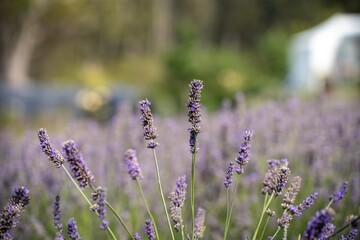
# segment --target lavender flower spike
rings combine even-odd
[[[54,163],[57,168],[59,168],[64,162],[65,161],[63,157],[58,150],[55,149],[51,143],[48,135],[47,134],[46,130],[42,128],[41,127],[38,131],[38,136],[40,143],[41,150],[47,155],[50,161]]]
[[[262,192],[264,194],[270,194],[268,195],[275,194],[275,197],[276,196],[280,195],[287,182],[289,176],[291,172],[289,168],[288,167],[288,161],[285,159],[281,160],[268,160],[268,166],[263,183],[263,187]]]
[[[135,180],[142,179],[143,177],[141,173],[141,169],[138,162],[136,154],[136,151],[132,149],[128,149],[125,153],[125,161],[128,167],[128,172],[133,180]]]
[[[301,185],[301,181],[302,181],[301,177],[297,176],[296,176],[291,183],[290,187],[284,195],[283,202],[281,205],[283,209],[289,209],[289,207],[293,204],[294,204],[295,199],[300,189]]]
[[[105,230],[108,228],[109,224],[109,223],[106,219],[106,189],[102,188],[103,187],[98,187],[95,192],[92,193],[92,199],[93,201],[97,201],[97,203],[94,210],[96,210],[98,214],[100,222],[102,223],[98,226],[101,230]]]
[[[142,122],[144,133],[144,139],[149,141],[148,145],[147,147],[153,149],[157,147],[158,143],[154,141],[157,137],[156,128],[153,123],[154,121],[152,113],[150,108],[151,102],[146,99],[139,102],[139,107],[141,112],[141,116],[140,118]]]
[[[325,209],[316,212],[316,216],[311,218],[308,223],[306,229],[304,233],[304,239],[318,239],[323,233],[326,229],[326,225],[330,222],[335,213],[332,208],[327,208],[329,209]]]
[[[134,236],[134,240],[141,240],[141,237],[139,233],[135,233]]]
[[[152,221],[149,218],[148,221],[147,219],[145,223],[146,227],[146,235],[147,235],[149,240],[155,240],[156,238],[154,229]]]
[[[344,197],[347,192],[349,183],[347,182],[349,181],[345,181],[340,188],[339,190],[332,195],[330,196],[330,200],[334,202],[332,203],[337,203],[339,201]]]
[[[170,199],[170,205],[171,217],[174,223],[174,227],[176,231],[180,231],[182,226],[181,210],[184,205],[184,204],[186,197],[186,190],[187,186],[186,181],[186,175],[179,177],[176,183],[177,185],[175,191],[171,193],[170,194],[168,198]]]
[[[0,239],[12,239],[12,237],[10,233],[11,228],[12,228],[16,227],[25,208],[29,203],[30,199],[29,194],[29,190],[24,187],[20,187],[15,189],[15,192],[11,199],[8,202],[3,211],[0,215]]]
[[[327,223],[324,227],[324,228],[322,232],[319,237],[319,240],[324,240],[329,239],[329,237],[333,234],[335,230],[335,226],[331,223]]]
[[[195,147],[196,139],[197,135],[200,133],[201,111],[201,101],[200,103],[201,96],[201,92],[203,88],[203,81],[199,80],[193,80],[189,85],[189,97],[187,105],[189,119],[188,120],[191,124],[191,128],[188,129],[190,133],[190,141],[189,139],[191,153],[193,153],[197,152],[196,145]]]
[[[81,238],[78,232],[77,226],[75,221],[72,217],[68,222],[68,230],[69,238],[72,240],[81,240]]]
[[[351,228],[351,229],[347,236],[345,237],[343,236],[342,235],[341,240],[355,240],[358,233],[358,230],[355,228]]]
[[[229,188],[233,181],[233,168],[234,162],[230,161],[228,164],[227,171],[226,173],[224,182],[225,188]]]
[[[55,199],[53,209],[53,220],[55,228],[57,232],[56,231],[56,236],[55,240],[64,240],[63,235],[63,226],[61,220],[60,202],[60,196],[56,196]]]
[[[239,174],[245,173],[244,172],[244,166],[248,163],[250,155],[251,155],[250,151],[251,143],[250,145],[254,132],[255,131],[245,131],[243,138],[244,142],[243,140],[242,146],[241,144],[238,154],[239,152],[238,158],[237,156],[236,161],[240,166],[236,168],[236,172]]]
[[[195,220],[195,224],[194,235],[195,239],[199,239],[203,237],[203,235],[205,228],[205,223],[206,211],[204,209],[200,208],[198,208],[197,213]]]
[[[94,177],[90,170],[88,168],[86,163],[83,158],[83,157],[76,144],[73,140],[69,140],[63,143],[63,151],[66,158],[70,166],[70,169],[73,175],[73,178],[77,180],[80,187],[84,188],[89,185],[94,181]]]
[[[319,193],[315,192],[308,197],[301,203],[297,206],[296,207],[292,205],[288,208],[291,214],[297,216],[301,216],[304,211],[309,208],[314,204],[316,199]]]

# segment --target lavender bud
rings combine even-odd
[[[289,176],[291,172],[289,168],[288,167],[288,163],[286,159],[282,159],[284,160],[268,160],[268,166],[263,183],[263,187],[262,192],[264,194],[269,194],[269,195],[273,194],[276,196],[280,195],[287,182]]]
[[[72,217],[68,222],[68,234],[70,239],[73,240],[81,240],[81,238],[78,232],[77,226],[75,221]]]
[[[329,237],[333,234],[335,230],[335,226],[331,223],[327,223],[324,227],[324,228],[322,232],[319,237],[319,240],[324,240],[329,239]]]
[[[66,158],[70,166],[70,169],[72,173],[73,177],[73,178],[77,180],[80,187],[84,188],[94,182],[94,177],[90,170],[88,168],[86,163],[83,158],[83,157],[76,144],[73,140],[69,140],[63,143],[63,151]]]
[[[179,177],[176,183],[177,185],[175,191],[171,193],[170,194],[168,198],[170,199],[170,207],[171,217],[174,223],[174,227],[176,231],[180,231],[182,227],[182,225],[181,210],[184,204],[186,197],[186,190],[187,186],[186,181],[186,175]]]
[[[296,207],[291,205],[291,208],[290,206],[289,210],[291,214],[297,216],[301,216],[304,211],[309,208],[314,204],[316,199],[319,193],[315,192],[308,197],[301,203]]]
[[[141,173],[141,169],[138,162],[136,154],[136,151],[131,149],[128,149],[125,153],[125,161],[128,167],[128,172],[133,180],[135,180],[142,179],[143,177]]]
[[[355,240],[358,232],[359,231],[355,228],[351,228],[351,229],[347,236],[346,237],[342,236],[341,239],[342,240]]]
[[[155,232],[152,221],[149,218],[148,221],[147,219],[145,223],[146,227],[146,235],[147,235],[149,240],[154,240],[156,239]]]
[[[233,168],[234,162],[230,161],[228,164],[227,171],[225,177],[224,184],[226,188],[229,188],[233,181]]]
[[[20,219],[21,215],[24,211],[25,207],[29,204],[30,199],[29,195],[29,191],[27,188],[23,187],[18,187],[20,188],[16,188],[12,197],[8,202],[3,211],[0,215],[0,239],[12,239],[12,237],[10,233],[11,228],[15,228],[18,223]]]
[[[203,235],[205,228],[205,223],[206,211],[204,209],[200,208],[198,208],[195,220],[194,235],[195,239],[199,239],[203,237]]]
[[[106,219],[106,189],[102,188],[103,187],[98,187],[95,192],[92,193],[92,199],[93,201],[97,201],[96,207],[93,209],[97,211],[99,219],[101,222],[102,223],[98,226],[101,230],[105,230],[108,228],[109,224],[109,223]]]
[[[287,209],[293,204],[298,193],[300,189],[301,185],[301,181],[302,181],[301,177],[297,176],[296,176],[291,183],[291,184],[287,191],[284,195],[283,202],[281,205],[283,209]]]
[[[273,217],[276,216],[276,212],[271,210],[272,209],[268,209],[267,208],[266,213],[269,217]]]
[[[141,240],[141,237],[139,233],[135,233],[134,235],[134,239],[137,240]]]
[[[337,192],[336,192],[332,195],[330,196],[330,200],[333,201],[334,204],[341,200],[345,195],[347,192],[349,183],[347,182],[349,181],[345,181]]]
[[[56,239],[58,240],[63,239],[63,226],[61,222],[61,218],[60,203],[60,196],[56,196],[55,199],[53,209],[53,220],[55,228],[57,232],[56,233]]]
[[[253,138],[254,131],[245,131],[244,133],[243,140],[244,140],[238,152],[239,154],[237,158],[236,157],[236,161],[239,165],[239,168],[237,168],[237,173],[240,174],[244,173],[244,166],[248,163],[250,155],[251,155],[250,151],[252,136]]]
[[[329,209],[324,209],[316,212],[316,215],[310,219],[307,225],[307,227],[303,235],[305,239],[318,239],[325,229],[326,224],[330,222],[335,213],[330,207]]]
[[[293,216],[287,213],[284,213],[281,217],[281,218],[277,220],[278,225],[282,228],[288,228],[290,226],[290,222],[293,218]]]
[[[159,143],[152,141],[157,138],[156,128],[154,125],[154,119],[150,108],[151,102],[146,99],[139,102],[139,107],[141,112],[141,116],[140,118],[142,122],[144,133],[144,139],[150,141],[147,147],[153,149],[157,147]]]
[[[57,168],[61,167],[61,166],[64,162],[65,161],[63,157],[58,150],[55,149],[51,143],[48,135],[47,134],[46,130],[42,128],[41,127],[38,131],[38,136],[40,143],[41,150],[47,155],[50,161],[54,163]]]
[[[197,136],[200,132],[201,112],[201,93],[203,86],[203,82],[200,80],[193,80],[189,85],[189,97],[187,105],[189,119],[188,120],[191,124],[191,128],[188,129],[190,134],[190,139],[189,141],[191,154],[197,152],[196,141]]]

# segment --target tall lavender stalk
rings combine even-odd
[[[227,213],[224,234],[224,240],[227,238],[227,234],[229,229],[231,218],[235,196],[237,189],[239,181],[239,176],[244,173],[244,167],[248,162],[250,158],[251,154],[250,150],[252,138],[253,137],[254,131],[250,130],[252,131],[245,131],[243,137],[243,141],[238,152],[238,155],[236,159],[235,159],[237,164],[239,164],[240,165],[234,168],[233,165],[235,164],[232,162],[229,163],[226,175],[226,179],[224,183],[226,188],[227,209]],[[228,189],[232,182],[233,169],[236,173],[237,173],[236,178],[235,186],[234,186],[231,199],[231,201],[229,204],[229,189]]]
[[[200,133],[201,113],[201,92],[203,88],[203,82],[200,80],[193,80],[189,85],[189,96],[187,106],[189,119],[187,120],[191,123],[191,127],[188,130],[190,134],[189,144],[190,146],[190,151],[192,154],[192,159],[191,182],[191,188],[190,195],[192,218],[192,230],[191,239],[194,240],[195,234],[195,184],[196,162],[196,154],[198,150],[198,134]]]
[[[183,240],[185,239],[183,222],[181,210],[183,208],[186,197],[186,190],[187,186],[186,179],[186,175],[179,177],[176,183],[176,188],[174,192],[171,192],[168,198],[170,199],[170,207],[171,217],[174,223],[174,227],[177,232],[181,230],[182,238]]]
[[[152,149],[155,165],[156,171],[159,190],[167,220],[171,235],[173,240],[175,240],[174,234],[172,229],[168,211],[167,208],[163,191],[162,186],[160,172],[157,158],[156,153],[156,149],[159,144],[158,143],[154,141],[157,137],[156,128],[153,122],[154,122],[153,116],[150,108],[151,102],[146,99],[139,102],[139,106],[141,114],[140,118],[142,122],[143,128],[144,134],[143,132],[144,138],[144,139],[148,141],[147,145],[147,149],[148,148]]]
[[[61,220],[60,202],[60,196],[56,196],[55,201],[54,199],[53,214],[53,220],[56,231],[56,236],[55,240],[64,240],[63,235],[63,226]]]
[[[128,168],[128,172],[131,178],[137,182],[140,193],[145,206],[153,225],[157,239],[160,239],[157,226],[155,220],[151,211],[149,207],[142,188],[141,181],[140,181],[143,177],[142,175],[140,166],[136,155],[136,151],[132,149],[128,149],[125,153],[125,164],[126,162]]]

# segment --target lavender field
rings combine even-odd
[[[243,96],[238,94],[235,104],[225,100],[220,111],[208,113],[203,107],[200,125],[201,132],[197,135],[196,185],[194,195],[196,209],[200,207],[206,211],[204,239],[224,239],[224,231],[227,220],[227,198],[224,183],[229,161],[234,161],[236,171],[239,164],[235,161],[242,148],[244,131],[253,130],[249,161],[239,179],[227,235],[227,239],[251,239],[261,215],[265,196],[263,183],[267,167],[267,159],[287,159],[291,174],[287,172],[288,184],[269,206],[277,215],[271,218],[263,234],[263,239],[274,235],[283,212],[281,205],[285,194],[295,176],[302,177],[301,187],[293,205],[298,205],[314,192],[318,193],[314,204],[299,216],[294,215],[287,230],[287,239],[298,239],[300,233],[303,239],[319,239],[308,237],[305,233],[309,220],[329,204],[329,200],[345,181],[349,182],[346,195],[330,204],[335,213],[329,222],[335,225],[335,231],[346,225],[347,215],[359,214],[360,200],[360,105],[356,102],[335,100],[325,97],[310,101],[291,99],[281,102],[268,102],[250,107]],[[61,211],[64,227],[64,237],[67,220],[74,217],[82,239],[107,239],[107,232],[99,229],[99,221],[63,170],[54,166],[41,151],[38,136],[38,128],[45,128],[54,147],[61,152],[62,143],[70,139],[74,140],[94,177],[94,186],[101,186],[107,189],[107,199],[126,223],[131,233],[137,232],[145,239],[153,239],[145,235],[145,222],[149,217],[136,183],[128,173],[128,165],[125,161],[125,152],[129,149],[135,150],[143,178],[139,178],[149,206],[157,223],[158,231],[162,239],[172,239],[157,185],[156,169],[154,165],[152,152],[144,136],[140,110],[136,102],[128,102],[120,105],[115,117],[105,124],[89,120],[76,120],[60,126],[49,123],[41,126],[28,126],[25,132],[10,128],[0,132],[0,206],[5,206],[15,187],[26,186],[30,191],[30,203],[23,213],[20,221],[12,231],[13,239],[54,239],[57,233],[53,223],[53,206],[56,195],[61,197]],[[183,222],[186,233],[191,231],[190,185],[192,164],[192,155],[189,145],[189,130],[191,126],[185,114],[169,118],[154,116],[154,123],[158,135],[156,151],[166,204],[170,206],[169,194],[175,190],[177,178],[186,174],[187,186],[186,198],[182,211]],[[130,239],[128,234],[108,209],[107,214],[111,229],[118,239]],[[340,239],[341,235],[345,236],[351,231],[349,227],[332,239]],[[175,239],[185,239],[182,235],[174,230]],[[91,196],[92,189],[85,188],[84,193]],[[273,239],[283,239],[282,231]],[[233,183],[229,188],[230,193],[234,187]]]

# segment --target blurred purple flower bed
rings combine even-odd
[[[332,221],[339,228],[345,224],[346,215],[359,213],[360,197],[360,105],[355,102],[345,102],[322,98],[317,101],[307,101],[292,99],[282,102],[270,102],[257,106],[248,106],[243,95],[238,95],[235,102],[224,101],[220,110],[209,113],[203,110],[197,157],[196,190],[195,195],[196,203],[206,210],[206,229],[203,239],[222,239],[226,214],[226,199],[224,183],[228,162],[236,159],[243,137],[244,131],[250,129],[254,130],[250,160],[240,178],[237,194],[234,205],[232,221],[229,227],[228,239],[244,239],[252,235],[260,214],[263,201],[262,184],[269,159],[287,159],[292,173],[288,182],[296,176],[302,177],[302,185],[297,199],[298,203],[314,192],[319,192],[315,204],[300,217],[293,220],[288,231],[288,239],[295,239],[299,233],[304,233],[309,219],[328,204],[329,198],[345,180],[349,182],[348,193],[341,202],[333,205],[336,215]],[[78,120],[61,127],[52,125],[42,126],[47,129],[55,148],[61,149],[61,143],[70,138],[76,141],[89,168],[95,176],[96,184],[107,187],[107,198],[121,214],[134,231],[142,228],[147,216],[136,187],[128,173],[128,167],[124,159],[124,153],[129,149],[134,149],[141,167],[142,183],[144,191],[154,215],[160,216],[164,213],[157,194],[155,170],[153,164],[151,151],[147,149],[142,130],[139,111],[134,103],[127,102],[120,105],[116,116],[106,124],[88,120]],[[98,230],[98,222],[65,175],[47,161],[40,149],[37,137],[37,129],[29,128],[26,132],[20,133],[14,129],[6,129],[0,133],[0,186],[1,190],[0,206],[4,206],[13,189],[18,186],[27,186],[31,193],[31,202],[16,230],[16,236],[22,236],[22,239],[54,239],[55,233],[52,221],[52,206],[56,195],[61,195],[62,203],[62,214],[66,220],[76,215],[76,222],[83,239],[105,239],[103,233]],[[165,196],[169,195],[175,187],[178,177],[185,175],[190,179],[191,157],[189,150],[189,124],[185,115],[169,118],[164,118],[154,115],[157,131],[157,150]],[[278,213],[275,220],[270,221],[264,236],[273,235],[277,227],[276,218],[281,218],[281,198],[275,199],[276,205],[271,209]],[[122,230],[113,217],[109,216],[109,221],[119,239],[126,239],[126,232]],[[157,217],[159,232],[167,232],[166,218]],[[188,217],[191,210],[184,208],[185,213]]]

